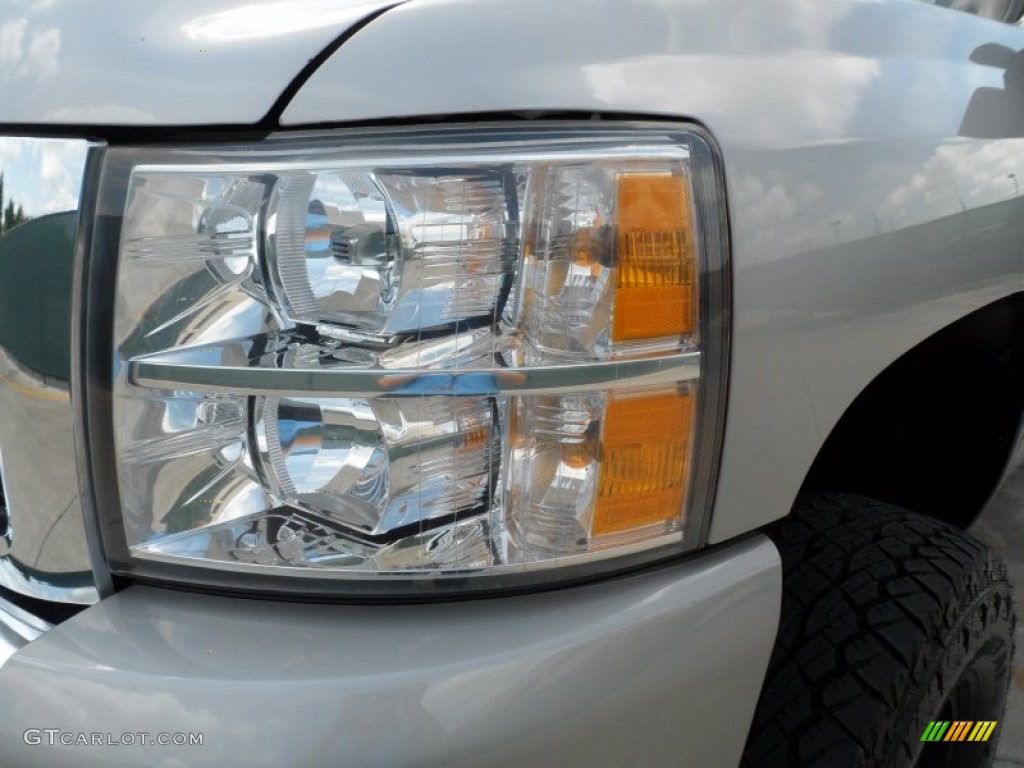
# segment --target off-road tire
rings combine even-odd
[[[991,762],[1000,728],[985,742],[921,742],[930,720],[1000,720],[1010,673],[1014,614],[1004,565],[990,550],[960,530],[930,518],[849,494],[803,494],[790,515],[766,531],[780,549],[783,567],[783,593],[779,632],[743,757],[743,765],[755,768],[806,766],[823,767],[984,766]]]

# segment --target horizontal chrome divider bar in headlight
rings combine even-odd
[[[166,389],[188,388],[203,392],[257,395],[284,395],[309,397],[319,395],[390,396],[476,396],[562,393],[567,390],[581,392],[605,389],[612,385],[652,385],[697,379],[699,375],[699,352],[672,355],[667,357],[573,364],[558,366],[445,370],[330,368],[268,368],[211,364],[208,357],[201,363],[188,349],[134,358],[129,363],[128,378],[133,384]]]

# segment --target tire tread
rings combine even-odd
[[[742,765],[754,768],[781,766],[896,766],[908,764],[920,749],[918,724],[922,716],[912,705],[935,686],[942,670],[936,668],[969,610],[996,611],[1012,626],[1013,617],[1004,565],[985,547],[959,530],[939,521],[867,499],[836,493],[802,494],[791,514],[767,530],[781,552],[783,571],[783,597],[779,633],[758,707],[750,730]]]

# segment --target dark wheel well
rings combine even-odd
[[[977,516],[998,484],[1008,462],[1024,409],[1024,293],[1018,293],[975,311],[916,346],[876,377],[847,410],[824,444],[806,478],[802,490],[843,491],[879,500],[965,527]]]

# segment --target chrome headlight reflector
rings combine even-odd
[[[512,273],[516,256],[517,225],[506,205],[506,172],[467,165],[457,169],[367,167],[332,170],[279,172],[267,216],[272,231],[267,239],[269,274],[281,303],[296,322],[327,322],[372,333],[392,335],[412,333],[491,315]]]
[[[336,132],[228,148],[109,149],[102,185],[92,260],[116,259],[111,425],[115,454],[118,524],[104,526],[106,549],[118,571],[169,577],[186,572],[218,573],[239,586],[316,577],[318,588],[342,592],[384,582],[397,592],[430,584],[477,591],[528,574],[530,583],[633,565],[700,545],[712,497],[724,402],[727,294],[725,213],[719,166],[704,133],[689,126],[561,124],[541,128],[513,126]]]

